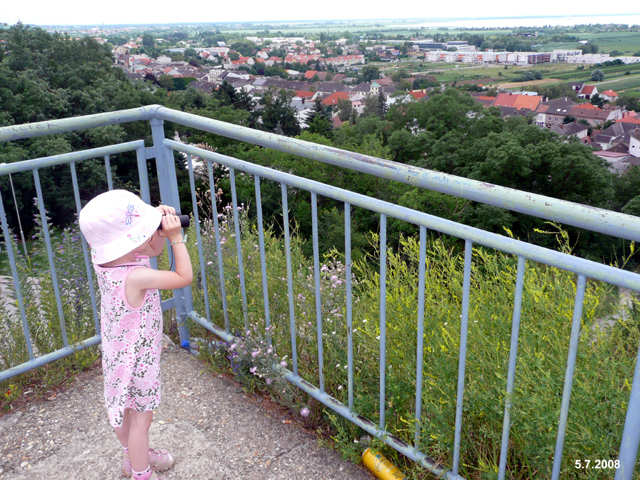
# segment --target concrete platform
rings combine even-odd
[[[171,344],[164,349],[162,363],[163,399],[150,431],[151,445],[169,449],[177,460],[174,468],[162,475],[165,480],[190,479],[207,480],[256,479],[288,480],[321,479],[345,479],[370,480],[374,477],[362,467],[342,459],[338,453],[320,445],[316,436],[305,429],[283,409],[266,406],[263,400],[248,395],[233,381],[213,373],[197,358]],[[97,368],[75,379],[72,386],[49,400],[28,404],[0,418],[0,479],[23,480],[120,479],[120,446],[108,423],[102,399],[102,373]]]

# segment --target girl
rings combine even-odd
[[[159,289],[177,289],[189,285],[193,279],[191,263],[181,232],[181,225],[174,208],[167,206],[152,207],[130,192],[123,190],[113,190],[94,197],[81,211],[79,217],[80,229],[89,244],[101,294],[102,363],[104,378],[104,396],[110,423],[123,448],[122,475],[137,480],[159,479],[154,472],[172,468],[174,460],[170,453],[162,450],[149,449],[148,433],[153,413],[160,403],[160,384],[159,367],[162,333],[162,316]],[[159,255],[163,250],[166,237],[170,242],[174,252],[175,271],[161,271],[150,268],[149,257]]]

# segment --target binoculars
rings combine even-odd
[[[189,215],[176,215],[179,217],[181,225],[182,228],[186,228],[189,227],[190,223],[190,219]],[[159,224],[161,225],[157,228],[160,230],[162,230],[162,224]]]

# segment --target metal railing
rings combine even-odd
[[[463,415],[471,275],[473,245],[481,245],[518,257],[498,478],[505,479],[511,417],[511,396],[514,390],[522,297],[526,260],[537,262],[576,273],[577,283],[569,348],[551,478],[559,478],[581,326],[582,310],[587,279],[594,279],[640,292],[640,275],[450,221],[415,210],[165,138],[163,121],[170,122],[392,180],[401,182],[630,240],[640,240],[640,218],[409,166],[368,156],[255,130],[157,106],[149,106],[129,110],[0,128],[0,141],[9,141],[135,121],[150,121],[153,144],[150,148],[139,141],[8,164],[0,164],[0,176],[29,171],[33,174],[64,347],[54,352],[39,356],[35,355],[31,345],[12,240],[3,201],[4,192],[0,192],[0,220],[29,358],[27,362],[0,372],[1,381],[100,342],[99,324],[92,276],[86,244],[83,251],[95,325],[95,336],[70,345],[65,333],[65,322],[47,226],[45,209],[38,171],[54,165],[69,164],[77,212],[81,208],[75,164],[88,159],[104,158],[108,188],[113,188],[110,172],[110,156],[129,151],[136,151],[141,197],[149,202],[149,186],[146,161],[155,158],[162,202],[180,208],[173,152],[186,154],[204,293],[207,287],[192,155],[205,161],[209,178],[216,255],[222,255],[212,164],[225,165],[229,170],[244,327],[249,320],[239,225],[235,172],[244,172],[254,177],[265,327],[271,326],[260,184],[264,180],[279,183],[281,191],[291,342],[292,370],[278,367],[287,380],[342,416],[439,476],[459,480],[460,446]],[[451,469],[447,469],[421,452],[419,443],[422,409],[423,347],[426,241],[428,229],[461,239],[465,242],[453,458]],[[387,218],[395,218],[417,226],[419,233],[419,273],[417,329],[415,412],[416,427],[414,445],[408,445],[386,430],[386,334]],[[380,219],[379,392],[379,424],[358,415],[353,404],[353,375],[351,253],[351,212],[353,206],[377,213]],[[325,392],[323,349],[317,202],[320,195],[344,204],[346,308],[348,356],[348,400],[346,405]],[[289,221],[288,192],[290,188],[310,191],[318,367],[318,386],[313,385],[299,375],[294,316]],[[212,324],[208,296],[204,295],[205,313],[194,311],[191,287],[174,291],[173,298],[163,301],[163,310],[175,308],[182,346],[189,348],[188,318],[227,341],[232,341],[222,261],[218,261],[218,273],[225,327]],[[640,438],[640,354],[638,350],[616,473],[616,480],[632,479]]]

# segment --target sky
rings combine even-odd
[[[320,2],[305,0],[276,0],[268,1],[242,0],[238,1],[212,0],[185,0],[169,2],[142,0],[23,0],[1,0],[0,22],[13,24],[20,20],[23,24],[46,25],[105,24],[137,24],[160,23],[262,21],[287,20],[318,20],[392,18],[496,17],[588,15],[627,14],[640,14],[640,0],[618,0],[614,2],[605,2],[601,0],[581,0],[577,2],[550,0],[517,1],[513,0],[457,0],[453,2],[433,2],[410,0],[381,1],[377,0],[325,0]]]

